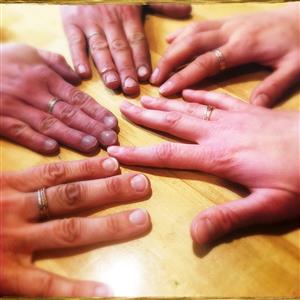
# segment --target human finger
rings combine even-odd
[[[206,244],[240,228],[256,224],[268,224],[294,218],[300,215],[299,212],[299,201],[296,200],[296,196],[286,191],[268,190],[264,190],[254,192],[246,198],[215,206],[204,211],[198,214],[193,221],[191,227],[191,234],[194,241],[198,244]]]
[[[25,123],[21,121],[11,117],[5,116],[0,116],[0,135],[16,143],[26,147],[36,152],[44,154],[52,154],[57,153],[59,149],[59,145],[55,140],[37,132]]]

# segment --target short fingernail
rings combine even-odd
[[[107,127],[112,128],[116,127],[117,125],[117,121],[116,117],[112,116],[106,116],[103,118],[103,122]]]
[[[169,92],[173,87],[173,83],[170,81],[168,81],[162,85],[159,89],[159,92],[163,94],[164,93]]]
[[[117,146],[111,146],[107,148],[107,152],[111,155],[115,155],[121,152],[121,147]]]
[[[52,139],[47,139],[44,143],[44,149],[48,151],[51,151],[55,149],[55,147],[56,149],[58,145],[56,141]]]
[[[138,85],[136,81],[137,80],[132,79],[134,78],[129,77],[125,80],[124,85],[124,87],[129,88],[136,87]]]
[[[149,96],[142,96],[141,101],[142,103],[146,104],[150,104],[154,103],[157,99],[154,98]]]
[[[134,105],[127,101],[123,101],[121,104],[121,108],[126,109],[128,109],[134,107]]]
[[[105,159],[102,163],[102,165],[103,169],[107,171],[108,172],[116,172],[114,171],[118,170],[119,166],[118,161],[114,158],[109,158]]]
[[[107,84],[115,82],[119,81],[118,80],[117,75],[112,72],[108,73],[105,77],[105,81]]]
[[[148,182],[145,176],[140,174],[133,177],[130,182],[131,186],[135,191],[139,192],[143,192],[146,188],[148,186]]]
[[[153,84],[154,83],[157,81],[159,74],[159,70],[157,67],[152,74],[150,80]]]
[[[135,209],[129,216],[129,220],[132,224],[137,225],[141,225],[145,224],[148,220],[148,214],[146,210],[142,209]]]
[[[78,65],[77,69],[80,74],[83,74],[87,72],[87,68],[83,65],[82,64]]]
[[[265,94],[261,94],[257,96],[252,102],[253,104],[258,105],[266,105],[269,101],[269,97]]]
[[[146,77],[144,76],[148,75],[149,71],[147,67],[143,66],[139,67],[137,72],[139,77]]]
[[[100,142],[105,145],[112,145],[116,143],[117,141],[117,135],[115,131],[111,130],[104,130],[106,131],[102,131],[100,135]]]
[[[113,296],[113,292],[112,291],[108,286],[103,285],[95,287],[94,296]]]
[[[214,239],[215,233],[216,233],[215,228],[209,218],[205,217],[207,218],[204,218],[196,220],[194,224],[192,229],[193,231],[193,235],[195,239],[198,244],[203,244],[208,242]]]
[[[81,141],[81,145],[86,148],[91,148],[96,146],[97,144],[97,139],[93,136],[84,136]]]

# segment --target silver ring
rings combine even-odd
[[[207,105],[206,108],[204,115],[204,120],[209,121],[211,117],[212,113],[214,109],[214,107],[209,105]]]
[[[101,35],[101,33],[99,32],[93,32],[93,33],[86,35],[86,36],[88,40],[94,36],[97,35]]]
[[[48,103],[48,113],[52,113],[53,110],[55,105],[58,101],[61,101],[59,98],[55,97],[51,99]]]
[[[40,217],[40,219],[48,219],[49,217],[48,201],[47,198],[46,193],[46,189],[44,188],[42,188],[37,191],[37,200]]]
[[[226,70],[226,63],[225,58],[223,54],[220,49],[217,49],[213,50],[213,52],[215,56],[217,59],[219,66],[220,71],[224,70],[225,68]]]

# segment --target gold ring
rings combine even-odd
[[[49,217],[48,201],[47,198],[46,193],[46,189],[44,188],[42,188],[37,191],[37,199],[38,207],[40,215],[40,219],[48,219]]]
[[[213,51],[213,52],[215,56],[217,59],[219,66],[220,71],[224,70],[225,68],[226,70],[226,62],[223,54],[220,49],[216,49],[214,50]]]
[[[61,101],[59,98],[55,97],[51,99],[48,103],[48,113],[52,113],[53,110],[55,105],[58,101]]]
[[[209,105],[207,105],[206,108],[204,115],[204,120],[209,121],[211,117],[212,113],[214,109],[214,107]]]

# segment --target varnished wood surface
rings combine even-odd
[[[241,197],[245,193],[239,187],[212,176],[197,172],[178,171],[144,168],[135,168],[148,175],[152,182],[153,196],[147,201],[123,205],[97,212],[99,216],[131,208],[140,207],[146,208],[152,216],[153,229],[149,234],[139,239],[113,245],[98,245],[74,251],[61,251],[46,253],[35,262],[40,267],[67,277],[101,281],[110,285],[117,296],[199,296],[222,297],[267,296],[275,297],[284,296],[299,296],[299,267],[300,229],[292,224],[247,230],[231,236],[210,248],[194,248],[189,233],[189,229],[192,218],[200,211],[210,206]],[[67,42],[62,29],[58,6],[40,5],[10,5],[1,5],[2,17],[2,42],[20,42],[64,54],[70,62]],[[124,98],[123,94],[115,94],[105,88],[95,70],[93,79],[82,84],[81,88],[98,100],[118,117],[120,128],[120,144],[125,145],[149,145],[169,139],[131,124],[122,117],[118,108]],[[6,141],[1,141],[1,164],[3,170],[16,170],[50,162],[79,159],[85,157],[75,152],[62,147],[59,155],[54,157],[45,157]],[[241,69],[224,76],[208,81],[203,87],[210,90],[225,91],[242,99],[246,99],[250,96],[251,90],[269,73],[261,68],[250,67]],[[180,21],[157,16],[147,16],[145,25],[154,65],[166,47],[165,35],[191,22],[192,20]],[[194,5],[193,16],[194,20],[202,20],[222,17],[242,12],[248,12],[271,8],[282,4],[224,4]],[[278,107],[289,109],[299,109],[299,94],[294,93]],[[141,94],[158,95],[157,88],[144,84],[141,89]],[[130,101],[138,104],[140,96]],[[123,172],[131,172],[133,169],[123,168]],[[105,156],[106,152],[102,151],[98,155]]]

